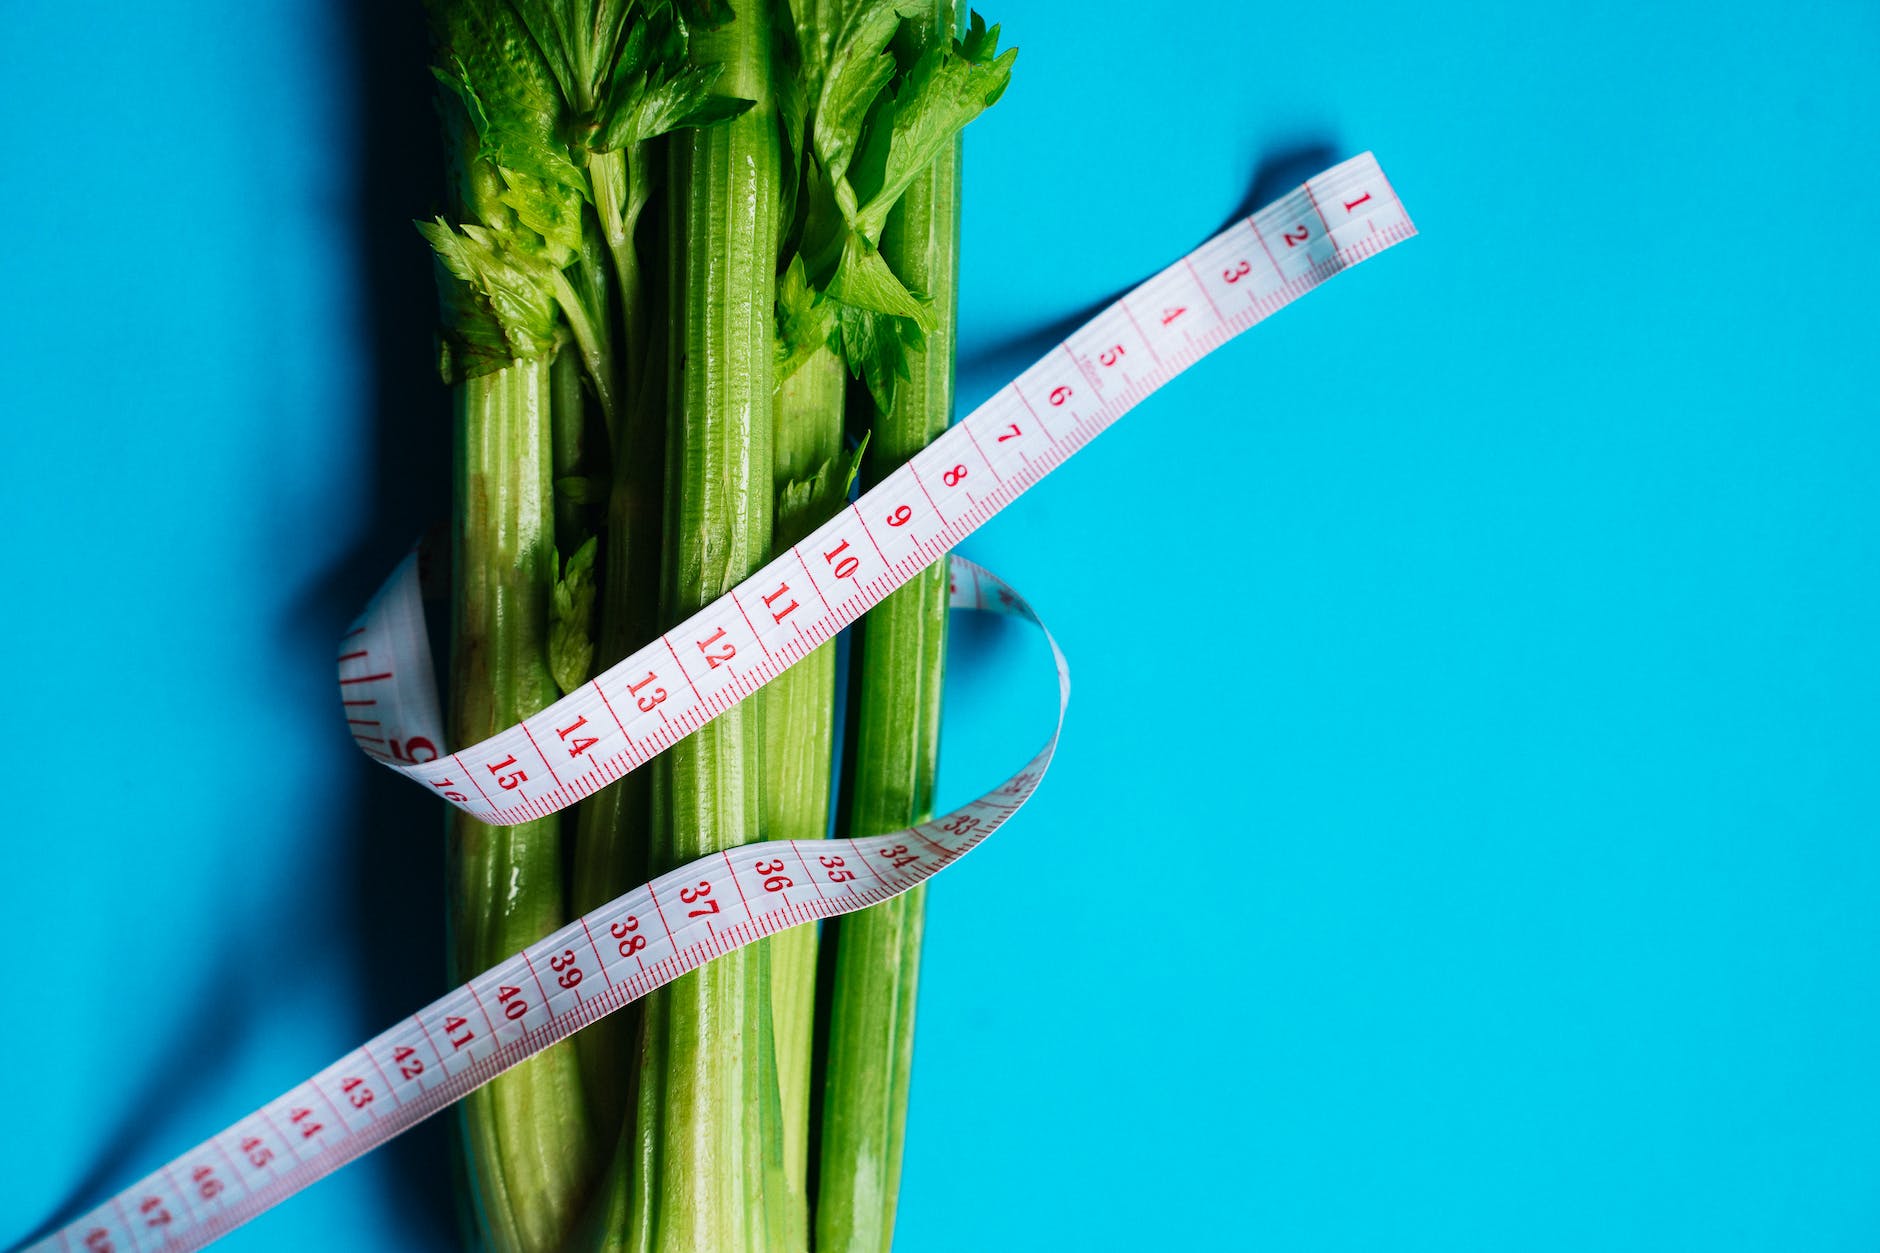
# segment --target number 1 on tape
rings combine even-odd
[[[423,623],[415,557],[406,560],[343,639],[338,658],[341,702],[359,748],[485,822],[512,823],[556,811],[609,784],[761,687],[934,561],[1176,374],[1337,273],[1416,233],[1380,168],[1368,153],[1337,166],[1212,239],[1119,299],[855,503],[715,602],[562,700],[488,740],[447,753]],[[750,844],[686,864],[588,914],[446,995],[30,1249],[96,1253],[199,1248],[587,1024],[728,950],[788,927],[864,908],[922,883],[1003,825],[1033,795],[1058,743],[1057,733],[1001,787],[936,820],[874,838]],[[968,561],[952,557],[952,606],[1038,619],[1015,590]],[[1050,642],[1060,684],[1059,726],[1070,687],[1064,657]],[[707,911],[695,903],[721,884],[712,900],[740,904]]]

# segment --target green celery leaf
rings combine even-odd
[[[576,46],[579,41],[581,23],[568,22],[570,6],[549,0],[509,0],[514,13],[529,33],[545,65],[559,86],[563,99],[572,103],[580,99],[585,79],[581,69],[581,58]]]
[[[872,430],[863,432],[860,439],[844,458],[838,459],[840,466],[840,486],[836,502],[845,502],[859,477],[868,446],[872,438]]]
[[[997,55],[999,27],[995,26],[988,28],[982,15],[975,10],[971,14],[969,29],[965,36],[957,42],[959,55],[969,62],[983,63],[992,61]],[[1016,56],[1016,49],[1008,50],[1007,57]]]
[[[882,22],[884,10],[925,26],[933,21],[934,0],[788,0],[779,16],[786,47],[794,54],[795,67],[807,99],[819,99],[837,54],[839,45],[872,42],[875,24]]]
[[[626,30],[611,71],[606,103],[611,108],[613,95],[630,84],[642,83],[657,64],[678,64],[686,56],[686,43],[682,29],[659,13],[643,13]]]
[[[850,232],[846,237],[840,261],[826,288],[828,295],[848,306],[913,320],[923,330],[932,328],[930,303],[913,296],[892,272],[874,244],[858,233]]]
[[[598,587],[594,569],[598,537],[592,535],[568,559],[553,589],[551,605],[552,615],[548,641],[549,669],[564,695],[583,685],[591,677],[596,604]]]
[[[776,379],[779,385],[790,376],[822,346],[836,344],[837,329],[835,305],[812,290],[808,282],[802,257],[797,255],[779,279],[777,289],[777,318],[778,322]]]
[[[587,0],[575,5],[563,0],[510,0],[522,24],[528,29],[571,109],[582,114],[594,111],[604,90],[607,75],[619,51],[629,18],[644,12],[646,7],[629,0]]]
[[[852,211],[853,194],[846,187],[846,172],[855,152],[861,143],[863,126],[874,103],[894,76],[895,62],[887,47],[901,19],[891,4],[875,0],[855,7],[828,56],[814,104],[812,144],[846,218]]]
[[[558,269],[570,264],[580,248],[583,225],[581,196],[572,186],[557,182],[548,182],[503,165],[500,170],[506,189],[500,200],[514,211],[519,222],[541,235],[548,246],[545,255]]]
[[[778,288],[778,368],[785,378],[820,345],[833,342],[855,376],[863,380],[879,406],[888,407],[896,382],[909,376],[908,354],[921,348],[932,325],[931,302],[902,283],[876,248],[889,214],[908,187],[972,118],[998,99],[1005,89],[1015,53],[997,50],[997,33],[976,16],[963,40],[939,39],[918,56],[907,47],[905,18],[924,28],[933,22],[933,0],[788,0],[783,25],[783,64],[794,62],[808,117],[785,101],[784,127],[794,147],[796,132],[807,125],[811,159],[802,167],[786,240],[795,251]]]
[[[479,157],[504,171],[508,193],[501,200],[524,215],[552,225],[542,233],[553,241],[557,224],[577,218],[587,190],[586,178],[557,132],[563,101],[540,49],[506,4],[448,6],[451,19],[443,35],[442,65],[432,70],[438,81],[461,101],[476,131]],[[519,190],[516,175],[522,175],[531,186]],[[569,232],[563,225],[558,229],[564,243]]]
[[[565,185],[573,195],[580,196],[585,188],[585,178],[568,154],[565,145],[550,141],[543,141],[529,131],[496,123],[480,134],[480,155],[493,164],[528,175],[543,182]]]
[[[775,543],[780,547],[796,542],[806,535],[834,512],[822,506],[829,495],[828,482],[834,477],[831,463],[825,462],[810,479],[788,481],[778,491],[774,516]]]
[[[888,214],[909,185],[974,117],[996,102],[1008,86],[1016,49],[996,54],[998,27],[987,28],[976,13],[966,38],[949,46],[937,45],[929,49],[907,73],[895,94],[892,130],[881,186],[852,220],[854,225],[871,239],[878,239]]]
[[[868,115],[861,141],[848,172],[849,194],[845,202],[843,225],[845,230],[858,229],[858,205],[865,205],[873,201],[882,185],[893,137],[897,103],[894,90],[883,92]],[[877,229],[869,238],[878,241],[881,230]]]
[[[484,296],[440,264],[436,274],[443,328],[440,334],[438,367],[441,379],[447,385],[493,372],[511,365],[518,354]]]
[[[808,478],[788,481],[779,489],[775,509],[776,544],[780,547],[799,541],[842,508],[858,475],[868,440],[866,433],[857,446],[825,461]]]
[[[753,108],[754,100],[716,95],[711,89],[722,71],[722,65],[689,68],[676,78],[649,87],[629,99],[611,113],[594,145],[597,151],[636,146],[678,129],[709,126],[733,118]]]
[[[478,348],[471,356],[483,356],[493,342],[489,326],[474,324],[482,315],[493,319],[500,331],[500,342],[507,350],[503,360],[544,356],[554,352],[557,342],[557,309],[553,292],[554,268],[525,248],[508,247],[510,235],[470,224],[454,231],[442,218],[417,224],[447,272],[481,298],[472,302],[445,288],[446,333],[466,337],[465,349]],[[459,327],[452,318],[471,317],[473,325]],[[457,376],[467,377],[482,370],[468,370]]]
[[[891,408],[895,385],[909,377],[908,354],[923,347],[925,341],[920,326],[913,320],[841,304],[837,309],[843,356],[852,374],[864,381],[878,409],[884,412]]]
[[[845,0],[786,0],[778,7],[778,24],[791,75],[807,101],[813,101],[820,96],[834,44],[843,27]]]
[[[713,94],[713,88],[722,73],[722,65],[688,65],[684,33],[665,6],[660,6],[628,29],[601,105],[599,132],[591,142],[597,151],[634,147],[677,129],[710,125],[735,117],[752,107],[753,101]]]
[[[451,68],[432,66],[431,72],[435,80],[462,103],[471,120],[477,134],[483,134],[490,126],[488,111],[470,83],[468,75],[460,59],[453,58]]]
[[[555,129],[562,106],[559,90],[538,46],[507,3],[457,3],[435,6],[440,69],[433,70],[443,84],[465,101],[481,137],[493,129],[511,134],[511,146],[556,146]]]

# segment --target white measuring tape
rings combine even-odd
[[[503,825],[543,816],[597,791],[704,725],[857,619],[1177,374],[1338,272],[1416,233],[1375,159],[1368,153],[1337,166],[1211,240],[1118,300],[854,504],[727,594],[564,699],[490,739],[446,755],[413,559],[408,558],[345,637],[339,658],[340,692],[354,736],[363,750],[482,820]],[[962,856],[1006,821],[1033,795],[1058,743],[1056,730],[1041,751],[999,788],[934,821],[871,839],[760,842],[697,859],[591,912],[465,984],[29,1249],[81,1253],[199,1248],[545,1048],[718,955],[788,927],[857,910],[912,888]],[[1013,589],[971,562],[952,557],[952,605],[1039,619]],[[1046,632],[1058,671],[1061,722],[1070,687],[1066,662]]]

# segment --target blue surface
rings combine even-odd
[[[1375,148],[1425,234],[1301,303],[1171,387],[966,546],[1029,593],[1063,640],[1077,683],[1063,759],[1031,812],[933,891],[899,1248],[1869,1249],[1880,1243],[1880,733],[1875,416],[1880,13],[1872,4],[1583,6],[1242,5],[1205,23],[1160,24],[1136,4],[1012,2],[997,13],[1023,51],[1012,90],[970,139],[962,341],[969,400],[1026,362],[1010,345],[1122,288],[1215,230],[1264,168],[1273,179]],[[134,1180],[441,989],[438,821],[423,801],[352,754],[329,690],[334,634],[441,498],[446,450],[428,353],[428,269],[406,220],[424,212],[425,83],[410,22],[365,21],[373,4],[9,5],[0,46],[0,102],[11,119],[0,336],[8,357],[0,505],[10,555],[11,821],[0,897],[12,958],[0,1052],[0,1245]],[[447,1248],[453,1230],[435,1127],[356,1164],[227,1241],[247,1250]],[[956,648],[945,785],[959,797],[1028,753],[1049,701],[1033,646],[997,631]],[[1133,643],[1161,631],[1205,666],[1231,643],[1258,661],[1178,693]]]

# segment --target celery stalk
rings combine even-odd
[[[653,154],[646,143],[593,155],[590,166],[596,205],[613,266],[618,328],[616,357],[623,375],[611,435],[612,455],[606,518],[596,670],[605,670],[656,633],[659,619],[660,501],[663,445],[659,388],[666,376],[651,339],[643,273],[633,235],[650,191]],[[577,813],[573,858],[575,909],[584,913],[646,879],[651,772],[635,772],[583,802]],[[598,1122],[615,1126],[626,1110],[626,1084],[637,1011],[600,1022],[578,1037],[591,1108]]]
[[[450,734],[453,744],[473,744],[551,703],[557,694],[546,661],[547,603],[553,581],[548,362],[538,358],[458,382],[455,490],[458,507]],[[497,1078],[462,1102],[461,1121],[476,1187],[475,1212],[482,1242],[499,1251],[558,1249],[582,1200],[590,1141],[575,1054],[564,1042]],[[552,817],[510,827],[486,826],[453,809],[450,828],[453,979],[466,979],[540,938],[563,921],[558,820]]]
[[[445,352],[442,365],[457,404],[454,460],[454,602],[449,737],[455,746],[475,743],[549,704],[557,694],[549,662],[550,604],[556,576],[552,475],[555,450],[551,364],[565,338],[566,295],[574,290],[559,268],[576,260],[567,230],[550,222],[579,195],[538,184],[517,195],[506,172],[486,159],[484,98],[504,104],[517,126],[551,143],[543,76],[526,60],[501,55],[517,31],[506,7],[441,1],[431,6],[440,62],[455,72],[441,77],[441,107],[452,163],[452,224],[441,218],[419,225],[438,255]],[[589,1129],[576,1054],[563,1043],[503,1075],[464,1101],[459,1112],[476,1240],[499,1253],[560,1249],[576,1221],[591,1170]],[[535,941],[564,921],[560,824],[554,817],[511,827],[488,826],[451,810],[448,845],[452,975],[464,980]],[[564,366],[561,382],[564,412],[579,403]]]
[[[678,133],[669,142],[671,344],[663,617],[671,623],[723,594],[768,556],[772,522],[773,311],[780,159],[770,80],[771,13],[764,0],[740,0],[726,25],[692,34],[696,57],[725,67],[717,89],[757,104],[724,125]],[[774,1246],[766,1194],[775,1184],[779,1153],[775,1066],[765,1055],[770,1045],[768,945],[760,942],[725,955],[646,998],[635,1108],[637,1162],[628,1244],[646,1250],[760,1250]],[[712,851],[761,838],[761,694],[730,710],[664,754],[654,764],[653,866],[656,871]],[[738,908],[731,884],[718,881],[730,921]]]
[[[837,930],[834,996],[826,1064],[816,1232],[818,1250],[887,1250],[891,1243],[904,1139],[925,889],[917,889],[841,921]],[[948,588],[945,562],[939,562],[896,591],[866,616],[856,649],[857,715],[847,832],[859,838],[889,832],[931,818],[936,771]],[[868,483],[878,482],[944,431],[951,417],[957,292],[960,149],[956,138],[912,182],[887,220],[880,251],[897,277],[932,300],[932,322],[923,347],[908,351],[909,378],[896,386],[890,406],[876,416],[864,471]],[[942,0],[932,25],[915,31],[921,45],[952,38],[958,26],[958,9]]]
[[[834,748],[835,644],[830,640],[774,680],[765,690],[763,820],[768,839],[821,839],[828,833]],[[846,377],[841,359],[825,346],[800,365],[777,390],[775,460],[777,550],[809,533],[839,507],[848,474],[840,462]],[[816,926],[806,924],[781,933],[770,940],[772,1005],[782,1125],[783,1165],[789,1222],[807,1227],[807,1179],[818,938]]]

